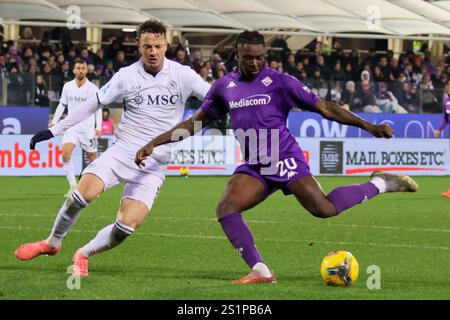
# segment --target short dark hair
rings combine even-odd
[[[166,35],[167,29],[166,25],[162,22],[158,20],[154,19],[149,19],[151,20],[147,20],[139,25],[136,31],[136,35],[138,40],[142,34],[145,33],[150,33]]]
[[[77,64],[83,64],[87,65],[87,62],[79,58],[78,58],[74,60],[74,62],[73,66],[75,66]]]
[[[236,48],[241,44],[261,44],[265,47],[265,42],[264,37],[262,34],[257,31],[245,31],[241,33],[237,36],[236,43]]]
[[[262,34],[257,31],[243,31],[245,32],[240,33],[237,38],[235,42],[235,45],[230,55],[224,64],[229,64],[234,58],[237,52],[238,48],[239,45],[248,44],[261,44],[265,47],[265,42],[264,37]]]

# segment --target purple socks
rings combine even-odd
[[[230,241],[232,243],[233,247],[237,249],[250,268],[252,268],[256,263],[260,262],[264,263],[264,262],[254,243],[254,239],[240,212],[236,212],[219,219],[221,225],[223,230]]]
[[[378,194],[378,190],[374,184],[370,182],[361,184],[338,187],[328,194],[327,197],[334,205],[338,214],[341,212],[375,196]]]

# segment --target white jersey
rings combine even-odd
[[[98,90],[97,86],[86,78],[85,82],[82,86],[78,87],[75,79],[66,83],[63,88],[60,100],[60,103],[68,107],[68,114],[79,112],[79,106],[85,101],[96,94]],[[71,130],[79,132],[87,132],[91,131],[94,132],[96,128],[101,128],[101,123],[99,124],[97,123],[100,118],[101,121],[101,109],[97,113],[90,116],[86,119],[72,127]],[[58,118],[54,119],[54,124],[60,120]]]
[[[182,120],[186,101],[191,96],[197,96],[201,101],[205,98],[210,86],[191,68],[169,60],[165,58],[163,69],[153,76],[145,71],[141,60],[127,67],[121,68],[108,83],[103,86],[97,93],[98,102],[104,106],[114,102],[122,101],[124,105],[124,112],[116,133],[117,137],[116,144],[126,150],[133,159],[139,149],[157,136],[169,130]],[[170,161],[171,145],[163,145],[156,148],[151,156],[160,161],[165,162]]]

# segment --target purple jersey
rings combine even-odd
[[[242,76],[240,72],[232,72],[215,82],[208,93],[204,102],[201,107],[207,118],[214,120],[220,118],[226,114],[230,113],[231,125],[237,138],[236,131],[240,129],[245,132],[251,128],[257,132],[267,132],[266,144],[262,144],[261,137],[257,134],[258,146],[258,152],[261,152],[261,145],[267,146],[266,155],[270,157],[272,152],[271,145],[271,129],[277,129],[279,137],[279,158],[270,160],[286,159],[294,156],[303,157],[301,150],[295,139],[290,133],[287,127],[287,119],[290,109],[296,107],[314,111],[315,107],[319,97],[303,84],[293,77],[276,71],[265,66],[256,78],[250,80]],[[248,155],[249,147],[247,143],[243,151],[245,161],[249,162]]]
[[[441,131],[444,129],[446,124],[450,123],[450,95],[449,95],[444,99],[443,104],[443,108],[444,116],[439,129]]]

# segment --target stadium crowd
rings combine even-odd
[[[307,50],[291,51],[283,37],[278,35],[269,45],[268,58],[268,66],[295,77],[314,90],[323,98],[332,100],[356,112],[389,113],[441,112],[445,86],[449,85],[450,71],[450,55],[434,64],[431,60],[431,54],[425,44],[418,52],[409,51],[401,54],[396,58],[393,51],[379,53],[374,49],[370,49],[368,54],[361,55],[357,50],[344,50],[337,39],[331,48],[318,41],[312,42]],[[88,68],[87,78],[100,86],[107,82],[120,68],[128,65],[137,59],[137,51],[133,45],[125,45],[133,42],[133,34],[127,34],[123,37],[112,35],[108,36],[108,44],[103,46],[95,52],[90,51],[86,43],[73,44],[67,32],[59,27],[45,33],[43,39],[38,42],[33,36],[31,28],[24,28],[19,48],[11,41],[2,43],[0,55],[0,79],[8,81],[8,105],[25,105],[48,106],[53,101],[57,101],[64,83],[73,78],[72,69],[75,59],[79,58],[87,62]],[[198,50],[189,55],[178,37],[174,37],[166,57],[192,68],[210,83],[222,77],[234,67],[235,63],[224,64],[231,50],[222,45],[217,47],[210,58],[205,59]]]

